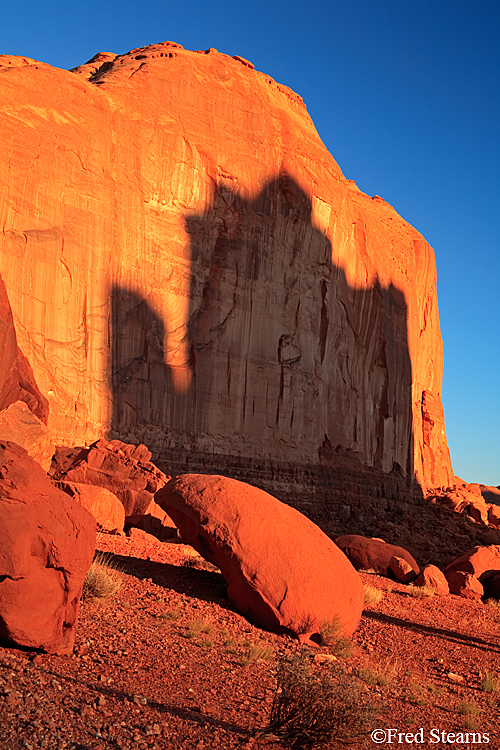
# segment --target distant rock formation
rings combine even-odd
[[[413,497],[416,490],[450,485],[453,480],[441,402],[442,354],[433,252],[425,240],[379,197],[369,198],[344,176],[322,143],[300,97],[238,57],[232,58],[212,50],[192,52],[168,41],[121,55],[102,53],[70,73],[26,58],[0,57],[1,126],[0,267],[14,313],[19,341],[50,404],[49,427],[59,445],[84,444],[102,436],[149,445],[158,464],[167,474],[185,470],[231,474],[287,498],[348,516],[357,502],[380,508]]]

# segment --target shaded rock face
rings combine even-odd
[[[84,578],[93,558],[95,547],[96,524],[91,514],[64,493],[54,487],[39,465],[18,445],[6,442],[0,445],[0,640],[23,646],[42,649],[50,653],[67,654],[72,652]]]
[[[46,425],[48,416],[48,402],[38,388],[30,364],[18,346],[12,312],[4,282],[0,276],[0,350],[1,354],[0,363],[0,411],[6,409],[17,401],[25,402],[30,411]]]
[[[353,495],[409,497],[415,476],[422,487],[450,485],[452,476],[440,401],[442,360],[433,252],[421,236],[379,197],[369,198],[348,181],[319,139],[300,97],[244,62],[215,52],[192,53],[170,42],[116,56],[108,52],[70,73],[21,58],[0,59],[1,127],[10,146],[0,154],[2,235],[1,268],[19,325],[20,343],[32,361],[38,383],[51,396],[51,427],[59,443],[83,444],[102,434],[150,446],[159,465],[171,474],[175,463],[234,473],[251,461],[253,478],[286,496],[291,473],[297,494],[314,493],[319,474],[335,494],[335,476],[346,475]]]
[[[319,640],[321,625],[336,622],[340,632],[350,636],[358,625],[363,607],[364,593],[360,578],[343,553],[319,528],[303,515],[259,489],[238,481],[219,476],[185,475],[173,479],[155,495],[155,500],[175,521],[183,539],[193,546],[203,557],[220,568],[228,584],[228,596],[238,611],[259,625],[270,630],[285,630],[305,641]]]
[[[358,535],[344,535],[336,538],[335,542],[352,563],[356,570],[372,570],[380,575],[394,577],[402,582],[407,583],[415,579],[420,574],[420,569],[416,561],[408,551],[401,547],[387,543],[379,539],[369,538]]]
[[[140,516],[151,513],[154,493],[169,480],[151,461],[151,453],[145,445],[133,445],[123,443],[117,440],[109,441],[102,439],[93,444],[87,449],[61,449],[54,455],[50,473],[54,481],[59,482],[85,484],[107,489],[117,497],[123,505],[125,516]]]

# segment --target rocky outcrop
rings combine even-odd
[[[459,481],[449,487],[428,494],[428,499],[434,504],[438,503],[453,510],[454,512],[466,514],[476,522],[495,529],[500,527],[500,506],[496,502],[500,495],[496,488],[474,483],[470,484],[454,478]]]
[[[116,55],[107,52],[69,73],[25,58],[0,57],[1,128],[6,146],[0,152],[0,247],[1,269],[14,311],[19,341],[51,406],[50,426],[59,444],[83,444],[103,435],[148,445],[167,474],[172,464],[239,475],[251,461],[253,479],[287,498],[323,497],[325,483],[330,506],[336,498],[347,505],[373,497],[381,506],[386,498],[409,499],[413,494],[415,476],[422,487],[448,486],[453,482],[440,401],[442,360],[433,252],[424,239],[379,197],[369,198],[344,176],[320,140],[301,98],[240,58],[232,59],[214,50],[191,52],[171,42]]]
[[[51,653],[68,654],[72,652],[84,578],[93,558],[95,547],[96,524],[94,518],[83,507],[52,485],[44,471],[20,446],[8,442],[0,444],[0,641],[32,648],[39,648]]]
[[[174,519],[184,540],[190,544],[206,559],[220,568],[228,585],[228,596],[238,611],[257,624],[270,630],[286,631],[307,642],[321,643],[321,632],[324,626],[336,626],[337,634],[351,635],[358,625],[362,613],[364,596],[361,579],[343,553],[319,528],[300,513],[255,487],[220,476],[184,475],[172,480],[154,496],[158,504]]]
[[[0,441],[8,441],[13,442],[26,449],[29,455],[40,464],[45,471],[49,470],[55,449],[49,429],[29,408],[27,403],[23,401],[16,401],[6,408],[0,411]]]
[[[125,516],[142,516],[146,514],[153,514],[155,492],[165,485],[169,478],[162,473],[151,461],[151,453],[145,445],[126,444],[117,440],[109,441],[102,439],[92,444],[89,448],[61,449],[54,456],[50,472],[52,478],[55,482],[69,484],[86,484],[106,489],[120,500],[124,509]],[[166,515],[160,511],[158,517]]]

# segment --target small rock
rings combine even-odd
[[[451,672],[450,671],[447,675],[447,677],[453,682],[460,683],[464,681],[464,677],[455,673]]]

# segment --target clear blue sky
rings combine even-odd
[[[500,3],[496,0],[324,0],[236,3],[225,0],[151,0],[141,3],[129,0],[83,3],[25,0],[21,3],[3,2],[0,11],[0,53],[25,55],[64,69],[79,65],[101,50],[119,53],[155,42],[173,40],[190,49],[215,48],[230,55],[239,54],[302,96],[321,136],[345,174],[367,193],[381,195],[430,242],[436,252],[441,325],[445,348],[444,401],[448,437],[455,473],[468,481],[500,485]]]

